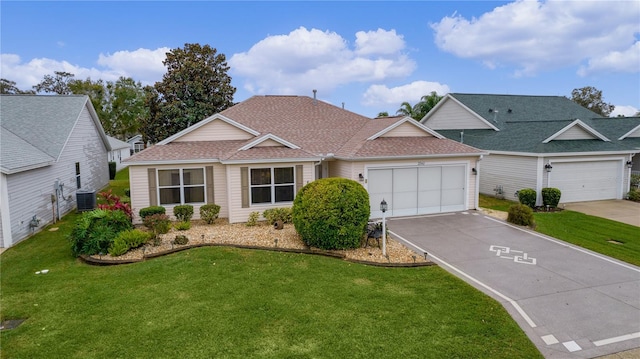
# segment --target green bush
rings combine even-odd
[[[194,207],[191,205],[186,204],[188,205],[179,205],[174,207],[173,212],[174,216],[176,217],[178,221],[185,222],[189,222],[191,219],[193,215],[194,211]]]
[[[509,207],[507,221],[516,225],[529,226],[533,227],[534,223],[533,210],[529,206],[522,204],[514,204]]]
[[[535,208],[536,204],[536,202],[537,192],[533,189],[529,188],[525,188],[518,191],[518,198],[520,203],[525,205],[531,208]]]
[[[131,249],[139,247],[149,241],[153,235],[151,233],[147,232],[137,229],[134,229],[121,232],[116,239],[122,239],[129,247]]]
[[[143,224],[148,228],[153,231],[155,238],[160,234],[164,234],[168,232],[171,227],[171,223],[169,217],[165,214],[154,214],[149,216],[148,216],[143,219]]]
[[[120,256],[126,253],[130,248],[128,244],[122,239],[118,237],[114,239],[114,240],[110,247],[109,246],[108,252],[111,256],[115,257]]]
[[[326,249],[342,249],[357,248],[365,236],[367,224],[370,214],[369,195],[362,185],[355,181],[343,178],[324,178],[312,182],[304,186],[298,193],[294,201],[292,213],[293,224],[296,230],[306,245]]]
[[[630,181],[630,185],[632,188],[639,189],[640,187],[640,174],[631,174]]]
[[[130,197],[130,188],[125,188],[124,191],[124,193],[126,197]]]
[[[178,222],[174,224],[174,228],[178,230],[182,231],[190,229],[191,225],[191,223],[186,221],[181,221],[183,222]]]
[[[116,169],[117,165],[116,162],[110,162],[108,163],[109,171],[109,178],[110,180],[114,180],[116,175]]]
[[[117,210],[112,210],[96,209],[96,210],[85,212],[78,219],[69,236],[72,251],[74,255],[78,256],[82,254],[91,255],[101,253],[107,253],[109,248],[118,234],[133,227],[129,217],[123,211]]]
[[[636,189],[633,189],[627,193],[627,198],[632,201],[640,202],[640,190]]]
[[[254,226],[256,225],[260,215],[260,212],[255,211],[250,213],[248,219],[246,223],[246,226]]]
[[[561,192],[559,189],[555,188],[542,188],[541,193],[542,197],[544,206],[548,206],[553,208],[557,207],[561,197]]]
[[[208,224],[212,224],[218,216],[221,208],[219,205],[215,204],[208,204],[201,206],[199,210],[200,218],[206,222]]]
[[[281,208],[275,208],[267,209],[263,211],[263,216],[269,223],[273,225],[277,221],[281,221],[284,223],[292,223],[292,209],[283,207]]]
[[[187,239],[189,238],[184,235],[177,235],[174,240],[174,243],[178,245],[183,245],[187,244],[189,240]]]
[[[160,206],[149,206],[151,207],[147,207],[140,209],[139,214],[142,220],[149,216],[157,214],[166,214],[166,210],[164,207]]]

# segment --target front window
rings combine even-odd
[[[263,168],[251,169],[251,204],[271,204],[283,202],[293,202],[295,192],[294,167],[281,167],[279,168]]]
[[[205,189],[204,170],[201,168],[192,168],[190,169],[180,169],[158,170],[158,188],[161,205],[165,205],[193,203],[205,203]]]
[[[142,151],[144,148],[144,143],[134,143],[134,153],[136,153]]]
[[[78,162],[77,162],[75,164],[76,179],[76,183],[77,189],[80,189],[81,187],[80,167],[80,163]]]

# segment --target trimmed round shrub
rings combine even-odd
[[[140,209],[139,214],[142,220],[149,216],[157,214],[166,214],[166,210],[165,207],[159,206],[149,206],[151,207],[147,207]]]
[[[173,213],[177,220],[181,222],[189,222],[191,219],[193,215],[194,211],[194,207],[191,205],[178,205],[173,208]]]
[[[282,221],[284,223],[292,223],[292,209],[283,207],[281,208],[275,208],[267,209],[263,211],[263,217],[267,220],[269,224],[274,224],[278,221]]]
[[[561,197],[561,191],[557,188],[542,188],[541,193],[542,197],[544,206],[548,206],[553,208],[557,207]]]
[[[507,221],[514,224],[518,225],[527,226],[533,226],[534,224],[533,210],[529,206],[522,204],[515,204],[510,206],[508,210],[508,214]]]
[[[347,249],[359,247],[365,235],[370,213],[369,196],[366,190],[357,182],[349,179],[339,178],[324,178],[312,182],[304,186],[295,197],[292,212],[292,219],[296,230],[306,245],[323,249]]]
[[[163,234],[168,233],[171,227],[171,223],[169,217],[165,214],[155,214],[143,218],[143,224],[148,228],[153,231],[155,236],[159,234]]]
[[[221,208],[219,205],[215,204],[208,204],[201,206],[199,210],[200,218],[206,222],[208,224],[212,224],[218,217]]]
[[[531,208],[535,208],[536,204],[536,202],[537,192],[533,189],[529,188],[525,188],[518,191],[518,198],[520,203],[525,205]]]

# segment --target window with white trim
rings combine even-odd
[[[295,194],[295,188],[294,167],[276,167],[274,168],[254,168],[250,170],[250,182],[251,204],[272,204],[284,202],[292,202]]]
[[[198,203],[205,203],[205,181],[203,168],[186,168],[184,169],[176,169],[158,170],[158,185],[159,201],[160,205],[164,205]]]

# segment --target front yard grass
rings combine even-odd
[[[72,257],[66,237],[78,216],[73,212],[58,223],[56,233],[46,230],[2,253],[0,306],[2,320],[28,318],[18,328],[1,332],[2,358],[93,358],[120,357],[143,358],[280,357],[413,358],[541,358],[540,354],[500,304],[436,266],[415,268],[384,268],[355,264],[326,257],[218,247],[199,248],[135,264],[109,267],[89,266]],[[48,274],[34,274],[41,269],[50,269]]]
[[[623,223],[568,210],[547,213],[541,212],[534,213],[537,231],[544,234],[620,260],[636,265],[640,265],[640,230],[636,227]],[[498,199],[484,195],[480,195],[480,207],[498,210],[507,211],[509,206],[517,202]]]

